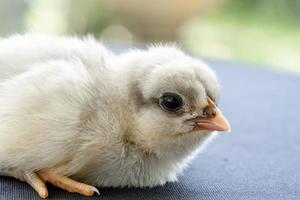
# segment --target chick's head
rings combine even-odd
[[[215,73],[205,64],[198,59],[188,56],[176,48],[168,48],[156,47],[136,57],[138,61],[132,62],[138,68],[135,68],[135,77],[130,79],[134,80],[130,86],[130,91],[129,98],[133,107],[133,121],[129,132],[126,137],[130,142],[145,151],[155,153],[161,156],[182,151],[189,152],[194,149],[214,131],[228,131],[230,128],[227,121],[216,106],[219,95],[219,85]]]

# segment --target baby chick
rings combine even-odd
[[[29,34],[14,36],[0,41],[0,175],[14,177],[28,183],[45,199],[48,195],[45,183],[48,182],[69,191],[89,196],[100,192],[93,186],[107,186],[120,187],[127,186],[140,187],[162,185],[168,182],[176,181],[177,177],[193,158],[214,135],[214,131],[228,131],[230,126],[216,105],[219,94],[219,86],[215,73],[206,65],[198,59],[192,58],[173,46],[158,46],[150,47],[146,50],[132,50],[117,56],[91,37],[83,39],[66,37],[42,36]]]

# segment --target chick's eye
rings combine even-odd
[[[159,100],[159,103],[162,108],[168,111],[170,111],[172,112],[180,110],[183,106],[183,102],[182,98],[178,95],[173,93],[164,93]]]

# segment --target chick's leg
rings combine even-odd
[[[62,189],[66,190],[70,192],[75,192],[86,196],[90,196],[94,195],[94,193],[100,194],[97,188],[94,187],[74,180],[66,176],[60,175],[56,173],[55,172],[55,171],[48,169],[50,170],[40,170],[38,173],[39,177],[45,182],[48,182]]]

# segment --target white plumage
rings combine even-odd
[[[113,53],[91,37],[84,38],[29,35],[17,35],[0,41],[0,174],[23,179],[23,172],[38,172],[39,170],[50,169],[61,175],[69,176],[80,181],[97,186],[154,186],[174,181],[194,156],[214,135],[212,131],[218,129],[192,131],[195,125],[193,120],[208,106],[207,96],[214,101],[218,98],[219,88],[215,73],[202,62],[187,55],[174,46],[158,46],[150,47],[146,50],[132,50],[119,55]],[[181,111],[171,112],[163,109],[159,99],[167,92],[179,94],[183,100]]]

